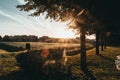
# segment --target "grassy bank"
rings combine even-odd
[[[120,71],[117,70],[115,66],[115,62],[114,62],[116,58],[117,55],[120,55],[120,47],[109,47],[104,51],[100,51],[100,54],[102,55],[96,56],[95,53],[95,49],[88,50],[87,53],[87,60],[88,68],[91,73],[96,79],[97,80],[108,80],[106,79],[113,80],[120,80]],[[27,80],[28,78],[29,77],[25,75],[27,74],[22,73],[17,65],[15,58],[15,54],[9,54],[5,53],[7,54],[0,54],[0,80]],[[83,72],[80,69],[80,62],[79,64],[80,59],[80,55],[79,54],[72,56],[68,56],[68,60],[67,65],[70,65],[72,73],[72,77],[76,80],[81,80],[84,78],[80,78],[85,76]]]
[[[109,47],[104,51],[100,51],[100,55],[98,56],[95,55],[95,49],[92,49],[87,51],[87,62],[88,68],[89,70],[96,79],[97,80],[108,80],[106,79],[111,80],[120,80],[120,71],[117,70],[115,64],[116,56],[119,55],[120,55],[120,47]],[[76,56],[69,57],[69,61],[68,63],[72,65],[72,69],[73,75],[74,77],[78,77],[78,79],[75,80],[81,80],[79,77],[79,75],[84,74],[80,69],[79,64],[79,62],[80,58],[79,60],[80,55],[74,55]]]

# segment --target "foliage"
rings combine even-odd
[[[62,59],[63,52],[64,48],[57,48],[55,49],[49,49],[50,55],[50,57],[48,58],[55,59],[57,61],[58,59],[58,62],[61,58]]]
[[[77,9],[77,6],[74,6],[77,5],[77,2],[75,2],[76,0],[66,0],[62,1],[64,0],[53,0],[55,1],[51,0],[34,0],[36,1],[32,0],[26,0],[26,4],[24,5],[19,5],[16,7],[21,9],[20,10],[28,11],[33,10],[34,10],[34,13],[30,15],[35,16],[39,16],[41,12],[42,13],[47,12],[47,14],[46,18],[50,17],[51,18],[55,20],[60,20],[64,21],[69,19],[73,17],[74,16],[76,16],[73,14],[77,14],[83,9],[81,9],[78,7]],[[68,2],[69,1],[69,3],[71,3],[71,4],[68,4],[67,5]],[[72,3],[74,5],[72,5],[71,5]],[[68,16],[70,17],[65,17]],[[78,11],[77,10],[78,8]]]
[[[2,41],[2,36],[0,36],[0,41]]]
[[[47,36],[37,37],[39,36],[32,35],[26,36],[28,35],[16,35],[12,36],[7,35],[3,36],[3,39],[0,35],[0,41],[3,42],[41,42],[54,43],[71,43],[72,42],[77,43],[80,41],[76,38],[54,38]]]
[[[68,80],[68,76],[67,76],[68,74],[67,67],[64,66],[60,61],[62,58],[61,49],[59,53],[57,50],[50,49],[50,51],[49,49],[50,53],[48,57],[43,57],[41,56],[42,52],[43,51],[32,51],[25,53],[20,54],[16,56],[16,59],[23,71],[29,75],[37,79],[38,80],[38,79],[45,80],[49,80],[47,79],[52,80],[65,80],[63,79]]]
[[[20,42],[31,41],[31,42],[38,41],[38,37],[34,35],[28,35],[30,36],[24,35],[20,35],[10,36],[6,35],[2,37],[4,38],[1,39],[1,41],[10,42],[14,42],[12,41],[16,42]]]
[[[82,27],[86,27],[86,33],[89,34],[93,34],[94,29],[92,28],[95,27],[91,24],[96,23],[95,20],[96,20],[91,14],[89,8],[92,8],[93,4],[93,0],[83,0],[85,1],[79,0],[53,0],[55,1],[51,0],[25,0],[26,3],[22,5],[18,5],[17,8],[20,8],[18,9],[26,11],[30,11],[34,12],[30,15],[33,16],[40,16],[41,13],[45,13],[46,14],[46,18],[50,18],[52,20],[60,21],[64,22],[67,21],[70,23],[68,24],[69,28],[73,28],[72,29],[77,31],[77,33],[80,33],[79,28]],[[69,1],[69,5],[68,3]],[[79,26],[78,24],[79,22]]]

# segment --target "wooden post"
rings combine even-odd
[[[26,43],[26,48],[29,53],[30,47],[30,43]]]
[[[99,33],[100,32],[96,31],[96,55],[99,55]]]
[[[86,49],[84,48],[86,48],[85,44],[86,46],[85,42],[86,44],[85,39],[85,27],[81,26],[83,27],[80,27],[80,34],[81,32],[80,36],[81,48],[80,46],[81,50],[81,54],[80,52],[81,58],[80,57],[81,61],[81,70],[85,71],[84,72],[88,71],[87,68],[86,55]]]
[[[104,51],[104,32],[102,32],[101,35],[101,51]]]

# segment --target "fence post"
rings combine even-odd
[[[26,48],[29,53],[30,47],[30,43],[26,43]]]

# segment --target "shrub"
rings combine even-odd
[[[16,59],[22,70],[27,74],[39,80],[39,79],[42,80],[68,80],[69,76],[68,76],[70,73],[70,71],[69,71],[67,66],[65,66],[60,62],[62,58],[62,54],[61,57],[59,54],[59,57],[57,57],[60,52],[57,50],[50,49],[49,52],[50,53],[48,57],[42,57],[41,54],[42,50],[38,51],[30,51],[29,53],[25,52],[27,53],[22,53],[16,56]],[[54,52],[56,53],[53,53]]]
[[[61,59],[63,54],[63,48],[60,48],[56,49],[49,49],[50,55],[49,57],[52,59],[55,59],[57,61]]]

